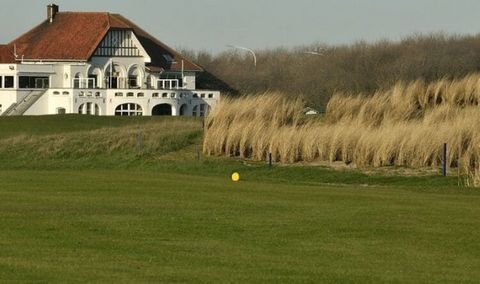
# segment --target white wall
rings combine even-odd
[[[184,88],[190,90],[195,90],[196,88],[196,76],[195,72],[185,72],[184,75],[185,79],[184,84],[185,82]]]
[[[49,98],[47,94],[45,94],[37,100],[24,114],[25,115],[38,115],[53,114],[49,112]]]
[[[0,114],[4,112],[10,106],[17,101],[17,92],[14,88],[10,89],[8,89],[2,88],[4,83],[4,78],[2,84],[0,88],[0,98],[1,112]],[[0,64],[0,76],[16,76],[18,66],[15,64]],[[13,84],[17,84],[16,80]]]

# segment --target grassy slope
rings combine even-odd
[[[24,156],[12,155],[4,145],[23,131],[17,127],[8,127],[0,120],[6,138],[0,139],[0,157],[10,156],[11,162],[1,157],[0,185],[0,280],[87,281],[203,281],[309,281],[316,280],[339,281],[422,281],[426,282],[474,281],[480,279],[480,225],[479,192],[456,187],[456,178],[425,177],[369,176],[354,171],[338,172],[323,168],[301,167],[276,167],[269,169],[261,164],[246,164],[239,161],[207,158],[196,161],[195,145],[200,137],[198,122],[167,119],[130,121],[82,117],[69,128],[68,123],[58,122],[58,118],[44,117],[40,125],[26,117],[15,119],[26,129],[37,129],[37,134],[11,148],[35,144]],[[91,143],[104,132],[116,135],[104,126],[118,129],[117,140],[125,142],[112,153],[84,156],[78,155],[83,147],[77,145],[79,137],[87,137]],[[51,140],[50,133],[64,134],[63,145],[74,146],[67,155],[61,151],[36,152],[39,143]],[[135,139],[124,139],[141,130],[145,133],[144,148],[139,152]],[[165,123],[181,123],[175,141],[168,140],[170,133]],[[235,184],[227,179],[232,170],[240,170],[243,180]],[[159,147],[164,144],[177,146]]]

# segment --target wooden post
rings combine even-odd
[[[444,143],[443,146],[443,158],[442,173],[444,177],[447,176],[447,143]]]

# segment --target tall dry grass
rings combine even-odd
[[[377,92],[371,96],[359,95],[335,94],[330,101],[324,119],[313,118],[303,115],[304,103],[299,99],[288,99],[282,94],[274,93],[223,100],[207,118],[204,142],[204,153],[212,155],[225,155],[264,160],[270,152],[274,160],[284,163],[291,163],[299,161],[343,161],[360,167],[396,165],[414,167],[432,167],[441,165],[443,144],[447,143],[449,148],[447,160],[448,165],[455,167],[460,166],[470,171],[479,165],[480,157],[480,110],[478,106],[480,99],[480,74],[475,74],[459,80],[440,80],[429,84],[419,81],[408,83],[398,83],[392,88]]]

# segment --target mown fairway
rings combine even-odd
[[[88,281],[111,282],[240,282],[244,281],[299,282],[447,282],[456,281],[477,282],[480,276],[480,191],[457,187],[457,178],[425,177],[369,176],[355,171],[341,172],[318,167],[275,167],[269,170],[265,165],[202,157],[200,161],[195,160],[195,146],[199,137],[187,120],[185,129],[173,142],[157,133],[158,145],[149,140],[146,128],[144,146],[139,154],[135,140],[131,143],[124,136],[130,124],[107,125],[105,131],[112,134],[112,127],[117,127],[125,147],[109,147],[98,142],[94,144],[114,152],[87,158],[81,148],[62,151],[49,149],[37,150],[40,142],[52,141],[49,136],[54,130],[42,131],[13,147],[17,153],[21,144],[31,152],[16,159],[2,143],[24,133],[10,129],[8,137],[0,140],[0,157],[10,156],[12,161],[1,160],[0,185],[0,281],[84,282]],[[97,128],[89,132],[83,127],[71,130],[60,140],[63,145],[78,146],[78,138],[83,135],[89,139],[100,132],[105,122],[92,118]],[[239,183],[230,182],[229,175],[235,169],[243,175]],[[165,127],[163,120],[158,120],[158,128],[163,131]],[[166,145],[181,143],[182,149]]]

